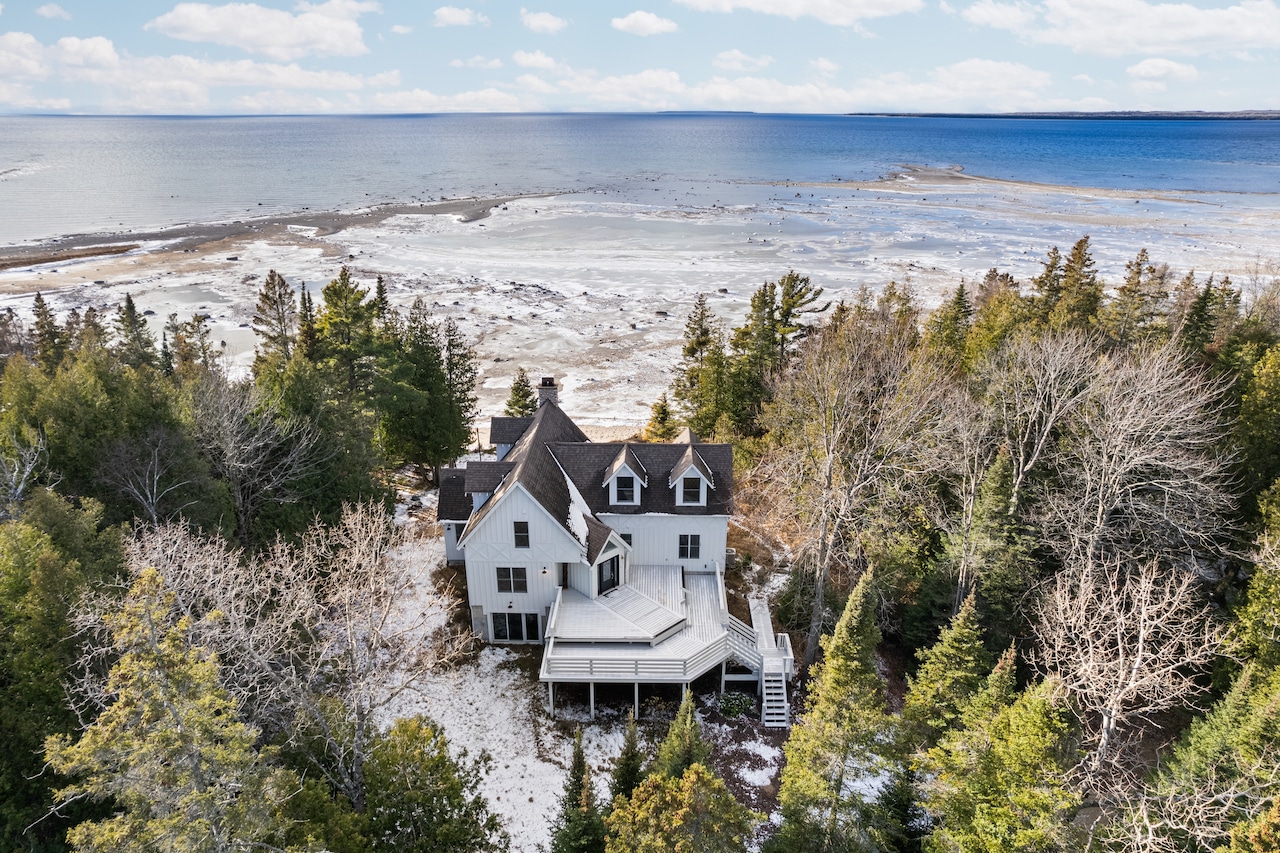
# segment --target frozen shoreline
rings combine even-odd
[[[115,304],[129,292],[158,329],[170,312],[207,313],[233,364],[244,366],[252,359],[251,317],[257,289],[269,268],[317,292],[345,262],[365,285],[384,275],[393,302],[405,306],[419,296],[476,342],[481,368],[481,407],[485,417],[498,411],[517,366],[561,381],[563,402],[583,423],[623,427],[643,424],[652,401],[668,386],[685,315],[699,292],[728,326],[740,322],[754,289],[794,268],[839,301],[863,286],[878,290],[891,280],[910,283],[924,307],[933,307],[962,280],[973,282],[994,266],[1024,279],[1034,274],[1050,246],[1065,248],[1089,233],[1099,273],[1108,284],[1118,284],[1127,262],[1143,247],[1180,276],[1188,270],[1246,279],[1252,270],[1280,261],[1280,195],[1117,191],[1011,182],[972,176],[954,170],[909,168],[878,181],[756,184],[670,183],[652,187],[650,202],[640,186],[551,196],[462,199],[426,205],[394,205],[343,213],[313,213],[113,237],[141,247],[115,256],[50,260],[39,252],[110,243],[111,235],[94,235],[24,248],[38,264],[0,269],[0,303],[28,312],[31,294],[39,288],[55,310]],[[16,252],[0,248],[0,263]]]

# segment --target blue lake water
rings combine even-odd
[[[666,196],[677,189],[696,205],[745,199],[763,182],[873,180],[904,164],[963,167],[967,173],[1011,180],[1138,191],[1173,190],[1207,193],[1280,194],[1280,121],[1047,120],[694,114],[456,115],[376,117],[126,118],[74,117],[0,117],[0,245],[72,233],[126,230],[312,209],[339,209],[448,196],[593,190],[633,202],[656,190]]]

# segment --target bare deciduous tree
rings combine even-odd
[[[233,382],[219,372],[209,371],[195,383],[191,396],[194,440],[209,461],[213,473],[227,483],[235,509],[237,537],[242,544],[249,544],[253,520],[266,502],[289,503],[297,499],[295,485],[322,461],[316,454],[320,435],[314,425],[302,419],[284,417],[276,400],[266,396],[249,381]]]
[[[1223,650],[1224,634],[1212,618],[1198,588],[1199,580],[1191,573],[1162,567],[1152,559],[1133,567],[1114,560],[1076,562],[1060,572],[1040,602],[1035,629],[1038,647],[1031,657],[1042,671],[1056,675],[1075,698],[1092,745],[1082,768],[1088,777],[1101,778],[1120,766],[1116,739],[1125,725],[1135,719],[1149,722],[1152,714],[1187,703],[1206,689],[1196,677]]]
[[[867,523],[867,511],[879,495],[904,491],[907,483],[929,469],[925,449],[937,418],[942,384],[930,363],[912,357],[912,337],[896,317],[867,312],[821,329],[807,339],[787,371],[773,379],[774,400],[765,417],[779,444],[764,458],[750,480],[765,493],[760,503],[778,508],[773,522],[785,529],[782,538],[795,544],[796,561],[812,570],[815,590],[806,648],[806,663],[814,663],[825,618],[824,592],[832,562],[841,546],[859,554],[859,537]]]
[[[1231,507],[1228,461],[1219,450],[1224,433],[1221,415],[1222,384],[1188,368],[1174,345],[1115,355],[1101,362],[1074,406],[1050,460],[1056,478],[1039,494],[1038,519],[1046,537],[1064,562],[1092,561],[1105,554],[1129,554],[1135,559],[1156,558],[1197,571],[1199,558],[1212,550],[1214,538],[1222,536],[1226,514]]]
[[[1017,516],[1022,495],[1030,475],[1044,460],[1062,423],[1083,401],[1091,378],[1097,368],[1095,357],[1097,342],[1076,332],[1060,331],[1035,337],[1019,336],[976,369],[985,386],[987,398],[996,413],[996,420],[1012,462],[1012,487],[1009,505],[1010,516]]]
[[[154,425],[140,441],[132,437],[122,438],[107,449],[99,471],[99,478],[117,489],[119,493],[136,503],[146,519],[153,525],[169,521],[182,513],[193,501],[171,506],[171,499],[176,498],[183,489],[194,484],[196,480],[180,472],[183,450],[183,437],[163,425]]]
[[[25,427],[20,430],[10,430],[0,443],[0,520],[18,517],[22,501],[36,481],[47,460],[45,440],[43,433],[31,428]]]
[[[446,599],[417,590],[408,537],[379,506],[347,507],[340,522],[332,528],[314,527],[297,548],[280,543],[252,559],[218,538],[204,539],[183,526],[172,525],[143,529],[128,546],[127,565],[133,574],[155,567],[175,597],[175,614],[190,619],[193,642],[218,654],[221,679],[248,721],[270,738],[284,738],[300,746],[319,774],[363,811],[365,802],[364,764],[371,741],[405,695],[432,672],[454,661],[470,638],[448,628]],[[103,671],[94,653],[101,648],[103,602],[88,605],[80,623],[96,635],[84,662],[87,671]],[[91,678],[81,688],[82,699],[101,702],[100,683]]]

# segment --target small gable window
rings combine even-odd
[[[616,485],[616,503],[635,503],[635,478],[631,476],[618,476],[615,481]]]
[[[514,521],[514,546],[517,548],[526,548],[530,547],[529,523],[526,521]]]
[[[681,534],[679,537],[679,559],[700,559],[700,534]]]
[[[681,486],[682,493],[681,504],[702,504],[702,478],[694,476],[682,477]]]

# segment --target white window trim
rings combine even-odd
[[[706,501],[708,489],[708,483],[705,477],[693,470],[679,477],[674,486],[676,490],[675,498],[677,506],[706,506]],[[700,499],[696,502],[686,502],[684,499],[684,480],[691,478],[696,478],[699,482],[699,495]]]
[[[624,467],[609,479],[609,490],[610,504],[620,506],[635,506],[640,505],[642,484],[641,478],[637,476],[628,468]],[[633,481],[633,501],[621,501],[618,496],[618,478],[622,476],[630,476]]]

